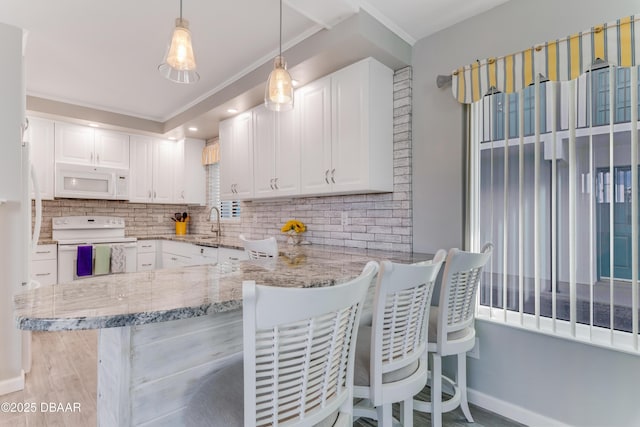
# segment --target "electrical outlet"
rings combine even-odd
[[[347,211],[343,211],[341,214],[341,226],[345,226],[348,225],[348,213]]]
[[[476,337],[474,346],[467,354],[467,356],[475,359],[479,359],[480,358],[479,351],[479,338]]]

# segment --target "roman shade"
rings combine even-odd
[[[573,80],[590,69],[594,63],[602,62],[621,67],[631,67],[640,64],[640,28],[636,29],[635,24],[640,19],[640,15],[632,15],[612,22],[595,26],[588,30],[559,39],[540,44],[520,52],[496,58],[488,58],[457,69],[452,72],[452,86],[453,96],[461,103],[470,104],[481,99],[485,94],[495,91],[506,93],[514,93],[533,83],[537,72],[543,80],[562,81]]]

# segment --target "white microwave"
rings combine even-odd
[[[112,168],[66,163],[57,162],[55,168],[55,197],[70,198],[125,200],[129,200],[129,174],[128,170]]]

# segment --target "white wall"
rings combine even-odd
[[[618,0],[614,2],[571,0],[513,0],[483,14],[416,42],[413,53],[414,81],[413,138],[414,250],[432,252],[438,247],[463,246],[463,110],[452,97],[450,87],[438,89],[435,83],[437,74],[448,74],[451,70],[479,59],[516,52],[533,45],[589,28],[593,25],[640,12],[640,4],[634,0]],[[570,425],[640,425],[640,407],[632,403],[640,377],[640,358],[478,320],[478,334],[480,341],[480,360],[469,359],[469,384],[474,390]]]

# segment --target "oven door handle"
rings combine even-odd
[[[76,252],[78,246],[95,246],[103,244],[101,243],[97,243],[95,244],[73,245],[59,245],[58,247],[58,251],[61,252]],[[103,243],[110,246],[115,245],[121,245],[125,247],[126,248],[132,248],[137,247],[137,243],[135,242],[130,242],[126,243]]]

